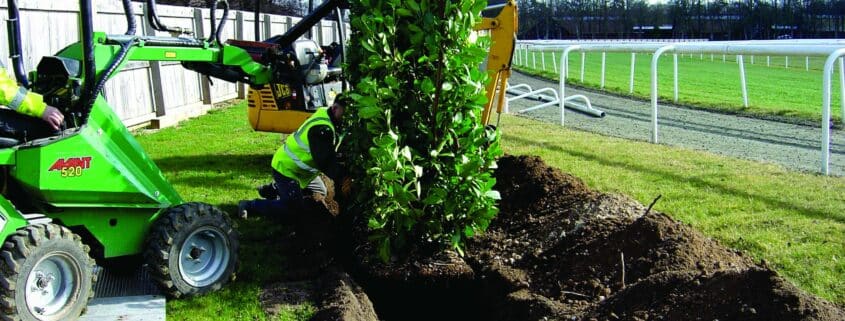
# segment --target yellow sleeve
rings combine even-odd
[[[28,91],[22,87],[18,86],[17,82],[8,76],[4,68],[0,68],[0,105],[3,105],[20,113],[40,118],[43,114],[47,106],[40,94]]]

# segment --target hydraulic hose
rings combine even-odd
[[[210,18],[211,30],[210,37],[208,40],[209,42],[216,41],[217,43],[222,45],[222,33],[227,19],[229,14],[229,5],[227,0],[215,0],[212,5],[210,12]],[[222,19],[218,25],[215,25],[216,21],[216,11],[219,4],[223,4],[224,13]]]
[[[79,108],[83,122],[86,122],[96,98],[100,95],[105,84],[108,79],[127,56],[130,48],[138,41],[134,37],[130,40],[122,44],[119,52],[102,73],[99,78],[96,78],[96,70],[94,50],[93,32],[92,9],[90,0],[80,0],[81,23],[83,48],[83,57],[85,85],[83,99],[81,100]],[[133,34],[135,29],[134,18],[134,14],[130,15],[132,12],[131,7],[127,11],[127,16],[132,18],[133,22],[129,24],[127,34],[131,31]],[[124,0],[125,10],[129,0]]]
[[[261,41],[259,16],[261,11],[261,0],[255,0],[254,3],[254,33],[255,37],[254,37],[256,42]]]
[[[157,5],[155,0],[148,0],[147,3],[148,21],[154,30],[162,31],[166,31],[168,30],[167,26],[163,25],[160,20],[157,14],[156,9]]]
[[[82,35],[84,77],[85,85],[83,91],[83,95],[84,99],[80,101],[81,104],[78,109],[83,112],[90,109],[96,96],[94,94],[96,69],[95,60],[93,38],[93,23],[91,1],[85,0],[80,0],[81,29]]]
[[[7,23],[9,34],[9,50],[13,63],[13,69],[17,80],[20,85],[26,88],[30,87],[29,81],[25,72],[22,57],[21,33],[20,22],[20,11],[16,0],[8,0],[8,19]]]
[[[124,0],[122,1],[127,21],[127,28],[126,35],[134,35],[136,32],[136,22],[134,18],[134,12],[131,0]]]

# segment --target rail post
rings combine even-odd
[[[600,88],[604,90],[605,85],[605,81],[606,61],[606,52],[602,52],[601,72],[600,84]]]
[[[659,58],[664,52],[675,49],[675,45],[669,45],[660,48],[653,53],[651,64],[651,93],[652,115],[652,122],[651,143],[659,143],[658,136],[659,138],[658,127],[658,66]]]
[[[545,55],[545,53],[546,52],[542,51],[540,52],[541,62],[542,71],[546,71]]]
[[[635,77],[635,71],[636,53],[631,53],[630,71],[629,90],[629,94],[633,94]]]
[[[823,80],[823,103],[822,110],[823,114],[821,126],[822,128],[822,157],[821,172],[825,175],[829,175],[830,145],[830,141],[831,95],[831,82],[833,66],[836,60],[845,55],[845,48],[834,51],[831,55],[829,55],[824,65]],[[840,69],[842,65],[840,62]]]
[[[746,78],[744,64],[744,60],[742,55],[737,55],[737,60],[738,60],[740,76],[741,88],[743,100],[743,106],[747,108],[748,106],[748,98],[747,91]]]
[[[674,53],[673,58],[673,85],[674,93],[673,100],[676,104],[677,103],[679,99],[679,93],[678,72],[678,55]]]
[[[561,68],[559,79],[559,103],[561,118],[561,126],[564,126],[565,122],[565,101],[566,97],[565,92],[565,86],[566,76],[568,72],[569,67],[567,63],[569,53],[573,50],[580,49],[581,46],[575,45],[565,48],[561,56],[561,60],[560,64]]]

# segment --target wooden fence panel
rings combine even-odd
[[[117,114],[129,125],[134,125],[167,115],[167,111],[185,108],[200,108],[201,105],[244,96],[244,86],[214,79],[210,86],[201,74],[182,68],[180,63],[168,62],[142,62],[134,61],[126,63],[125,67],[108,82],[103,93]],[[69,45],[79,41],[79,14],[78,1],[18,0],[21,11],[21,25],[23,58],[25,71],[34,70],[42,57],[53,55]],[[160,5],[157,11],[163,24],[191,29],[196,32],[205,34],[195,36],[210,37],[210,10]],[[126,31],[127,25],[121,1],[95,1],[94,30],[113,34],[121,34]],[[254,13],[231,11],[222,34],[223,41],[236,38],[254,41]],[[259,19],[260,40],[282,34],[302,18],[260,14]],[[327,21],[313,28],[314,39],[324,45],[339,41],[335,22]],[[165,32],[154,32],[146,21],[144,3],[133,2],[138,35],[171,36]],[[7,68],[7,72],[13,76],[7,38],[7,25],[0,22],[0,60]],[[0,0],[0,18],[4,21],[8,18],[6,0]],[[201,12],[202,30],[197,30],[195,11]],[[222,18],[222,10],[217,10],[218,19]]]

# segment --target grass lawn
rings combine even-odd
[[[504,132],[503,144],[507,153],[539,155],[552,165],[582,178],[592,187],[603,191],[625,193],[646,204],[659,194],[664,196],[654,207],[688,223],[728,245],[745,251],[758,259],[765,259],[770,265],[804,289],[842,304],[845,300],[845,179],[791,172],[777,166],[738,160],[695,151],[601,136],[567,129],[522,118],[503,116],[501,128]],[[254,187],[269,180],[269,160],[280,141],[279,135],[253,132],[246,121],[245,102],[232,107],[214,110],[210,114],[158,132],[138,135],[139,141],[186,200],[210,203],[232,213],[238,200],[256,197]],[[255,219],[239,221],[241,236],[241,269],[237,280],[222,291],[195,299],[171,300],[167,305],[167,320],[269,320],[262,311],[258,299],[261,285],[284,279],[286,259],[273,254],[275,247],[269,236],[284,232],[286,227]],[[306,303],[286,310],[278,320],[306,320],[315,311],[312,303]]]
[[[744,57],[748,93],[749,107],[744,109],[740,84],[739,68],[734,56],[727,56],[727,61],[723,63],[721,55],[715,55],[712,63],[709,54],[694,56],[679,56],[679,104],[754,115],[776,115],[802,118],[817,121],[821,120],[823,58],[810,57],[810,71],[805,70],[805,57],[790,57],[790,68],[785,68],[785,57],[770,57],[771,67],[766,67],[766,56],[755,56],[755,64],[750,64],[750,56]],[[586,52],[583,83],[580,79],[581,57],[580,52],[570,52],[568,83],[600,89],[601,69],[601,52]],[[629,93],[630,53],[607,53],[606,60],[605,90],[625,95]],[[518,70],[558,80],[559,71],[554,69],[559,63],[562,51],[556,51],[553,64],[552,51],[542,52],[545,56],[546,70],[542,71],[541,51],[536,53],[536,69],[530,53],[528,63],[519,65]],[[634,96],[650,99],[650,54],[636,54]],[[664,101],[673,101],[673,79],[672,54],[662,55],[658,66],[659,94]],[[841,121],[841,102],[838,67],[836,68],[832,80],[831,112],[835,120]]]
[[[177,127],[164,129],[155,133],[138,135],[140,142],[185,200],[204,202],[217,206],[230,213],[235,213],[238,200],[257,198],[254,187],[270,181],[269,165],[272,154],[279,145],[280,135],[254,132],[247,123],[245,103],[239,103],[235,107],[213,110],[208,115],[183,123]],[[283,279],[285,272],[285,259],[275,254],[271,236],[283,232],[285,227],[255,219],[246,221],[238,220],[241,241],[240,254],[241,262],[237,280],[222,291],[198,298],[182,300],[170,300],[167,305],[167,320],[206,320],[210,321],[225,320],[269,320],[261,309],[258,299],[262,285]],[[313,305],[306,304],[289,308],[277,320],[307,320],[314,311]]]

